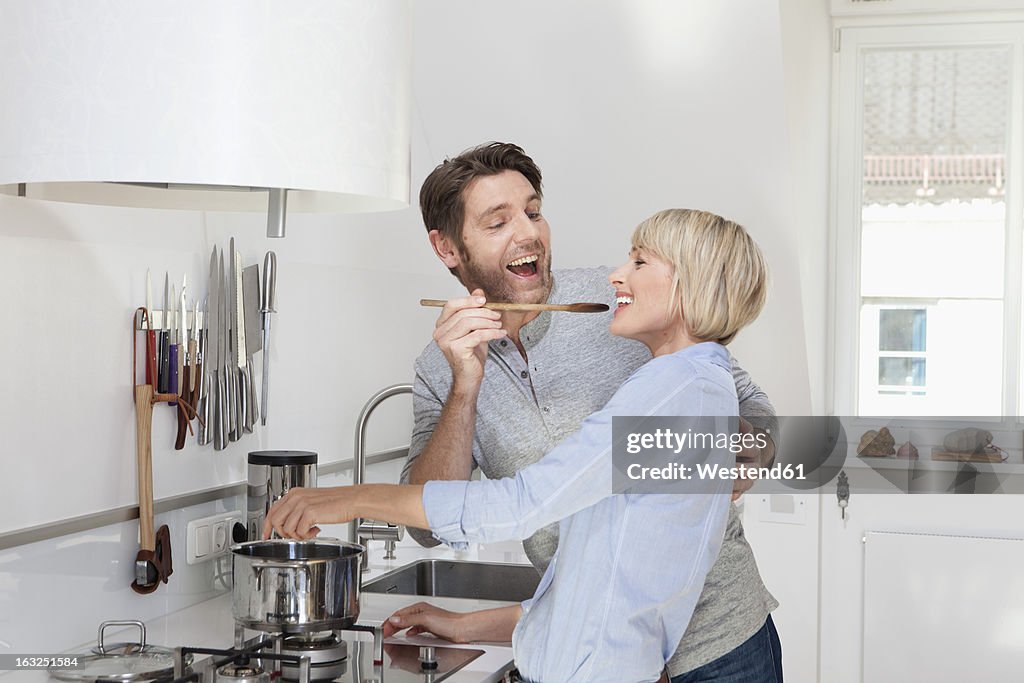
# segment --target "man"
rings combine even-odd
[[[503,142],[478,146],[438,166],[426,179],[420,193],[421,211],[434,252],[471,294],[447,303],[436,323],[433,340],[417,360],[414,388],[415,423],[402,482],[418,484],[431,480],[468,479],[477,465],[488,478],[509,477],[538,459],[578,428],[586,416],[602,407],[625,379],[651,356],[641,344],[609,335],[606,314],[494,311],[481,307],[484,302],[540,303],[615,302],[604,268],[551,272],[550,229],[542,213],[541,171],[520,147]],[[734,505],[720,554],[710,573],[684,639],[667,667],[673,683],[719,679],[746,674],[748,681],[781,681],[781,651],[769,613],[778,605],[762,584]],[[775,413],[765,395],[734,362],[741,416],[765,428]],[[523,542],[532,564],[542,572],[557,551],[557,527],[548,527]],[[436,544],[427,531],[409,530],[422,545]],[[773,457],[771,452],[751,454],[766,463]],[[401,627],[416,625],[414,614],[407,616]],[[734,498],[750,484],[739,483]]]

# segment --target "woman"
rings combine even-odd
[[[656,681],[684,633],[708,572],[721,546],[732,488],[729,481],[708,482],[719,495],[612,494],[612,417],[617,416],[737,416],[738,407],[726,344],[759,314],[765,300],[767,272],[762,253],[741,226],[709,213],[670,209],[645,220],[633,233],[631,259],[609,277],[618,301],[610,332],[645,343],[654,357],[624,383],[604,408],[586,419],[580,430],[512,479],[430,482],[423,486],[369,485],[328,489],[292,489],[268,514],[264,535],[274,528],[284,537],[309,538],[318,533],[317,523],[338,523],[362,516],[432,530],[439,539],[453,545],[525,538],[542,526],[560,520],[559,549],[531,600],[511,608],[456,615],[422,605],[402,610],[392,618],[388,633],[408,625],[456,640],[512,640],[517,666],[527,681]]]

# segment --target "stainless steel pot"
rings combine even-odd
[[[270,632],[299,633],[347,628],[355,623],[359,612],[360,569],[366,552],[362,546],[333,539],[316,539],[305,541],[274,539],[265,541],[253,541],[232,546],[233,576],[232,612],[236,622],[248,628]]]

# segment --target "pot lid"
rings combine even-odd
[[[126,654],[95,654],[78,657],[78,668],[52,667],[47,671],[54,679],[65,681],[112,681],[141,682],[173,678],[175,656],[173,650],[154,646],[146,646],[141,648],[135,643],[136,651]]]

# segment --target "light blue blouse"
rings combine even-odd
[[[612,416],[735,416],[739,412],[727,349],[715,343],[702,343],[649,361],[630,376],[603,409],[589,416],[578,430],[541,459],[510,478],[479,481],[437,481],[426,483],[422,500],[432,532],[441,541],[460,548],[470,541],[485,542],[526,538],[545,525],[560,520],[560,545],[533,598],[523,603],[524,613],[512,636],[516,663],[526,680],[542,683],[656,681],[684,634],[708,573],[722,545],[733,482],[721,479],[709,484],[711,494],[612,494]]]

